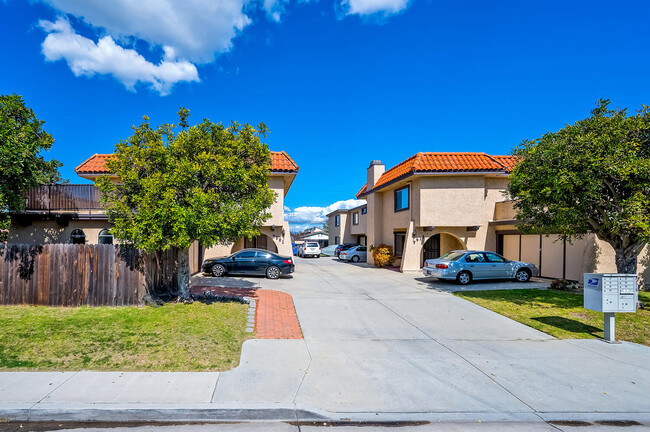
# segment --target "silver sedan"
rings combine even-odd
[[[340,252],[339,257],[340,260],[355,262],[367,262],[367,246],[358,245],[360,246],[355,246],[348,249]]]
[[[423,269],[423,275],[445,280],[454,280],[465,286],[474,280],[497,279],[514,279],[520,282],[528,282],[532,276],[539,276],[539,270],[534,264],[509,260],[493,252],[485,251],[466,251],[462,250],[449,252],[439,258],[426,260]]]

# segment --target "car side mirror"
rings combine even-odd
[[[233,260],[231,261],[235,261],[236,259],[237,258],[233,256],[231,259]]]

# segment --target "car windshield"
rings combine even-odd
[[[307,247],[319,247],[319,244],[317,243],[307,243]]]
[[[462,257],[465,253],[463,252],[449,252],[439,257],[439,259],[451,261],[456,261]]]

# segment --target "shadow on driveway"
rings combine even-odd
[[[548,289],[550,286],[550,281],[533,277],[530,282],[520,282],[507,279],[505,280],[481,280],[473,281],[468,285],[458,285],[455,281],[439,280],[421,276],[413,278],[431,290],[442,292],[477,291],[512,289]]]

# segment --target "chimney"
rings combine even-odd
[[[368,191],[372,189],[378,180],[385,170],[385,165],[379,160],[373,160],[367,170],[367,189]]]

